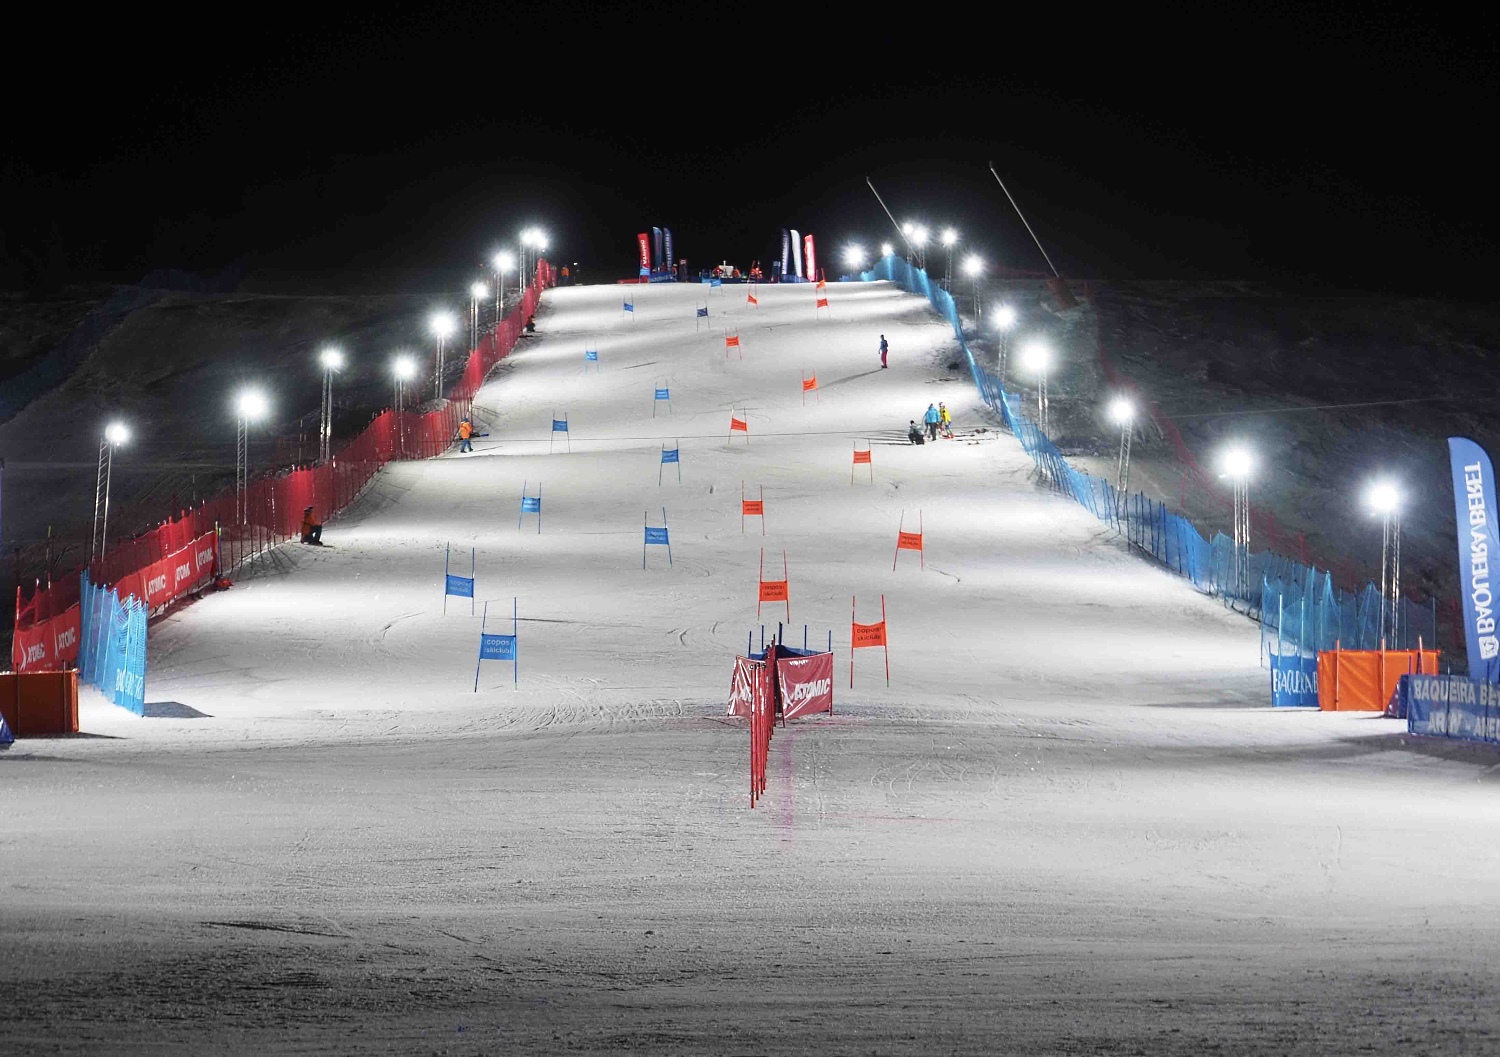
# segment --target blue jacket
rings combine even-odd
[[[924,417],[924,421],[929,424],[939,423],[940,419],[939,413],[934,406],[930,406]]]

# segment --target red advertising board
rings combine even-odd
[[[832,679],[833,675],[833,653],[823,653],[805,657],[783,657],[776,660],[783,719],[788,720],[801,716],[833,711]]]

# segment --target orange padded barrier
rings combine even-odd
[[[1318,653],[1318,693],[1320,709],[1326,711],[1384,711],[1403,674],[1438,674],[1438,650],[1337,650]]]
[[[76,669],[59,672],[21,673],[0,673],[0,712],[16,737],[78,732],[78,673]]]

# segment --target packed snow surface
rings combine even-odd
[[[388,467],[324,533],[325,548],[286,545],[152,629],[145,719],[84,693],[82,737],[22,740],[0,758],[0,1025],[6,1053],[775,1053],[1481,1053],[1496,1029],[1497,800],[1484,750],[1418,742],[1378,715],[1271,710],[1256,626],[1136,555],[1086,511],[1035,482],[1030,461],[978,401],[949,329],[922,299],[873,283],[830,285],[821,311],[811,285],[731,286],[567,287],[546,293],[538,327],[479,394],[476,451]],[[723,715],[733,657],[782,621],[790,645],[834,645],[836,712],[776,730],[765,797],[750,809],[745,723]],[[878,621],[883,597],[890,635],[890,686],[879,649],[859,650],[850,689],[849,620]],[[953,410],[956,438],[912,447],[905,426],[939,400]],[[490,631],[506,633],[519,612],[519,665],[476,660],[484,607]],[[455,574],[476,567],[476,603],[442,593],[446,548]],[[755,602],[763,554],[767,579],[790,578],[790,605]],[[643,527],[666,523],[672,548],[643,547]],[[924,532],[925,553],[895,549],[899,529]],[[741,492],[765,500],[765,518],[741,518]],[[543,497],[541,517],[519,513],[522,492]]]

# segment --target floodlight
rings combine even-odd
[[[1051,357],[1051,352],[1049,348],[1039,342],[1033,342],[1020,350],[1021,362],[1026,369],[1039,374],[1044,373],[1050,365]]]
[[[471,287],[471,296],[477,300],[489,297],[489,290],[485,283],[479,282],[474,282]]]
[[[1248,476],[1253,466],[1253,460],[1250,451],[1243,447],[1235,447],[1228,450],[1223,458],[1224,475],[1234,478],[1241,479]]]
[[[245,390],[239,396],[237,402],[237,409],[239,417],[249,422],[263,417],[269,410],[268,402],[264,394],[257,390]]]
[[[458,321],[449,313],[440,311],[435,313],[430,317],[429,326],[433,334],[440,339],[450,336],[456,329]]]
[[[502,250],[495,255],[493,262],[495,269],[502,274],[506,271],[514,267],[516,262],[513,254],[509,251]]]
[[[129,438],[129,430],[124,424],[117,421],[106,426],[104,433],[105,439],[110,445],[118,446],[127,442]]]
[[[1016,324],[1017,317],[1015,309],[1008,305],[1000,305],[994,313],[996,327],[1002,331],[1007,331]]]
[[[1367,500],[1370,506],[1379,514],[1388,515],[1392,513],[1399,507],[1401,497],[1395,485],[1388,481],[1379,481],[1370,487],[1367,494]]]
[[[416,366],[411,356],[398,356],[393,362],[392,369],[396,377],[401,380],[405,380],[414,376],[416,372]]]
[[[954,229],[949,228],[944,230],[941,236],[941,242],[943,246],[948,247],[952,246],[958,239],[958,234]]]
[[[970,255],[964,262],[963,266],[965,273],[972,277],[977,277],[983,270],[984,265],[982,260],[976,255]]]
[[[326,370],[335,371],[344,367],[345,359],[342,351],[336,348],[330,347],[321,351],[319,358],[320,363]]]

